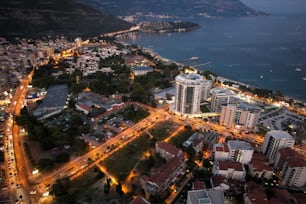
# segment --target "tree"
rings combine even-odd
[[[56,156],[56,162],[58,163],[62,163],[66,162],[70,160],[70,154],[66,152],[62,152]]]
[[[38,169],[40,169],[42,171],[46,171],[50,170],[54,167],[55,163],[53,159],[43,158],[39,160],[38,165]]]

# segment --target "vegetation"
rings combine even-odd
[[[3,19],[0,23],[0,28],[4,37],[15,37],[38,38],[46,37],[47,35],[52,36],[64,35],[70,38],[82,37],[86,38],[100,35],[105,33],[128,29],[133,25],[110,15],[106,14],[90,8],[88,6],[77,3],[71,0],[54,0],[51,2],[47,0],[27,0],[21,1],[17,4],[16,4],[9,0],[2,0],[0,4],[1,12]]]
[[[124,109],[123,116],[124,120],[128,120],[133,122],[136,123],[145,118],[150,114],[148,111],[141,108],[139,108],[133,105],[129,106]]]
[[[154,139],[158,141],[167,138],[169,135],[170,137],[171,132],[176,129],[177,125],[171,122],[165,121],[166,122],[161,122],[155,125],[153,128],[149,129],[149,132],[153,135]]]
[[[195,131],[190,129],[186,129],[186,127],[184,130],[180,132],[174,137],[169,141],[169,143],[179,148],[181,148],[183,143],[193,134],[195,133]]]
[[[150,144],[150,140],[148,136],[144,134],[135,139],[132,143],[131,143],[127,145],[101,162],[102,165],[104,165],[106,169],[120,181],[124,180],[128,175],[135,165],[141,158],[146,150],[149,148]]]

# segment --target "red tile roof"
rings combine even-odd
[[[92,108],[82,103],[78,103],[77,105],[81,108],[88,111],[92,111]]]
[[[183,164],[185,159],[184,154],[181,154],[168,161],[166,164],[159,168],[152,171],[152,176],[149,180],[154,183],[155,183],[160,186],[175,172],[176,172],[179,167]]]
[[[292,167],[306,167],[306,162],[303,156],[302,155],[291,148],[288,147],[280,150],[279,151],[280,155],[281,153],[281,158],[279,158],[283,161],[287,161],[289,166]]]
[[[219,175],[214,175],[213,174],[212,179],[214,186],[218,186],[222,183],[225,183],[226,185],[227,181],[227,180],[225,176]]]
[[[265,192],[261,187],[254,182],[250,182],[248,183],[247,184],[247,195],[253,204],[269,204],[269,202]]]
[[[221,143],[223,144],[219,144],[223,146],[216,146],[216,151],[226,152],[230,152],[229,151],[228,147],[226,143]]]
[[[180,150],[174,146],[170,144],[160,141],[156,142],[156,145],[160,148],[175,156],[180,152]]]
[[[192,190],[198,190],[205,189],[205,183],[202,181],[196,181],[193,183],[193,187]]]
[[[236,171],[243,171],[243,167],[241,163],[228,160],[224,160],[226,161],[218,161],[219,167],[220,170],[224,170],[233,169]]]

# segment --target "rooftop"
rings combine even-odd
[[[61,84],[63,85],[55,85],[48,88],[47,93],[47,94],[43,100],[43,102],[37,107],[40,109],[54,107],[63,107],[65,104],[67,98],[68,92],[68,86],[65,84]]]
[[[243,171],[244,169],[243,170],[243,165],[241,163],[228,160],[224,160],[226,161],[218,161],[219,170],[223,170],[234,169],[236,171]]]
[[[162,186],[165,181],[175,172],[176,172],[179,167],[181,166],[185,159],[184,156],[184,154],[180,154],[172,159],[164,165],[159,168],[153,170],[152,172],[152,176],[149,180],[152,182],[156,183],[157,185]]]
[[[214,144],[215,148],[215,151],[224,152],[229,152],[229,149],[227,144],[225,143],[218,144],[220,143],[216,144]]]
[[[221,95],[227,96],[232,95],[236,95],[234,91],[233,93],[233,91],[229,89],[219,88],[215,88],[211,89],[210,93],[213,94],[222,96]]]
[[[202,189],[204,190],[196,190],[188,191],[188,199],[189,199],[191,204],[224,204],[224,195],[222,190],[206,190]]]
[[[288,132],[280,130],[272,130],[268,132],[267,131],[266,135],[269,135],[276,138],[281,139],[287,139],[294,140],[294,139]]]
[[[157,143],[156,141],[156,146],[157,146],[162,149],[171,154],[175,156],[176,155],[181,151],[176,147],[170,144],[160,141],[158,141]]]
[[[229,149],[240,150],[253,150],[253,148],[248,142],[237,140],[229,140],[227,143]]]

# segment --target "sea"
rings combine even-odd
[[[286,96],[306,102],[306,8],[306,1],[296,0],[255,0],[243,0],[247,5],[254,9],[266,12],[271,14],[266,16],[242,17],[224,17],[212,18],[196,17],[190,20],[197,23],[201,26],[198,29],[186,32],[166,33],[139,33],[132,38],[128,38],[126,42],[149,48],[163,57],[182,63],[193,66],[201,70],[210,70],[221,76],[262,88],[271,89],[275,91],[279,90]],[[193,57],[198,60],[187,60]]]

